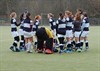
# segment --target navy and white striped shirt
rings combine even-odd
[[[73,28],[73,19],[71,17],[67,17],[66,20],[66,30],[72,30]]]
[[[59,18],[56,23],[58,24],[58,31],[57,29],[58,34],[62,34],[65,35],[66,29],[66,22],[65,18],[61,19]]]
[[[56,29],[56,24],[53,18],[50,18],[49,21],[51,29],[52,30]]]
[[[31,28],[32,24],[31,24],[33,21],[29,19],[25,19],[23,23],[24,23],[23,31],[24,30],[26,32],[31,32],[32,30],[32,26]]]
[[[16,20],[17,19],[13,18],[11,20],[11,32],[16,31],[17,31],[17,26],[18,26],[16,22]]]
[[[23,29],[24,27],[24,21],[26,19],[23,19],[22,21],[21,19],[20,25],[20,29]]]
[[[32,31],[35,32],[38,30],[38,27],[40,24],[39,20],[36,20],[33,25],[32,27]]]
[[[89,25],[90,27],[89,20],[87,17],[84,17],[82,23],[82,27],[81,27],[83,31],[89,31]]]

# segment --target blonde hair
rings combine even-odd
[[[55,16],[51,13],[47,14],[51,17],[53,17]]]
[[[81,9],[77,9],[77,14],[79,12],[81,15],[83,12],[83,10]]]
[[[66,12],[65,10],[65,14],[69,15],[68,16],[68,17],[72,17],[72,12],[71,12],[67,10]]]
[[[16,12],[13,12],[10,14],[10,18],[16,17],[17,16]]]

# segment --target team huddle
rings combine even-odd
[[[65,14],[61,13],[59,13],[59,15],[58,19],[55,19],[53,14],[51,13],[47,14],[48,21],[50,25],[50,29],[46,27],[43,27],[39,26],[42,18],[40,15],[35,16],[34,20],[31,19],[31,14],[27,11],[23,13],[22,14],[20,17],[20,21],[19,25],[16,21],[17,15],[15,12],[13,12],[10,14],[11,22],[11,32],[14,39],[14,41],[10,49],[14,52],[26,51],[28,53],[32,53],[34,49],[37,53],[43,53],[50,54],[58,52],[61,54],[64,53],[71,53],[76,51],[77,52],[82,52],[83,48],[83,44],[85,43],[85,49],[86,51],[89,47],[88,39],[89,29],[89,19],[86,12],[84,12],[80,9],[77,9],[77,11],[75,15],[73,15],[71,11],[65,11]],[[17,27],[20,26],[19,30],[18,31]],[[19,48],[18,46],[18,42],[20,42]],[[33,49],[32,47],[33,45]]]

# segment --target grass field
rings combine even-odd
[[[16,53],[9,50],[9,48],[11,45],[13,41],[13,39],[10,32],[10,27],[8,26],[0,26],[0,71],[100,71],[100,26],[94,26],[90,27],[90,31],[89,38],[90,49],[86,52],[79,53],[75,52],[70,54],[65,54],[65,53],[61,55],[59,54],[45,55],[47,54],[39,54],[35,53],[35,52],[31,54],[27,54],[26,52],[22,52]]]

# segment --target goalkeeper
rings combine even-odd
[[[52,54],[53,52],[53,34],[48,28],[42,27],[38,29],[36,33],[37,41],[37,49],[38,53],[42,53],[45,52],[47,54]]]

